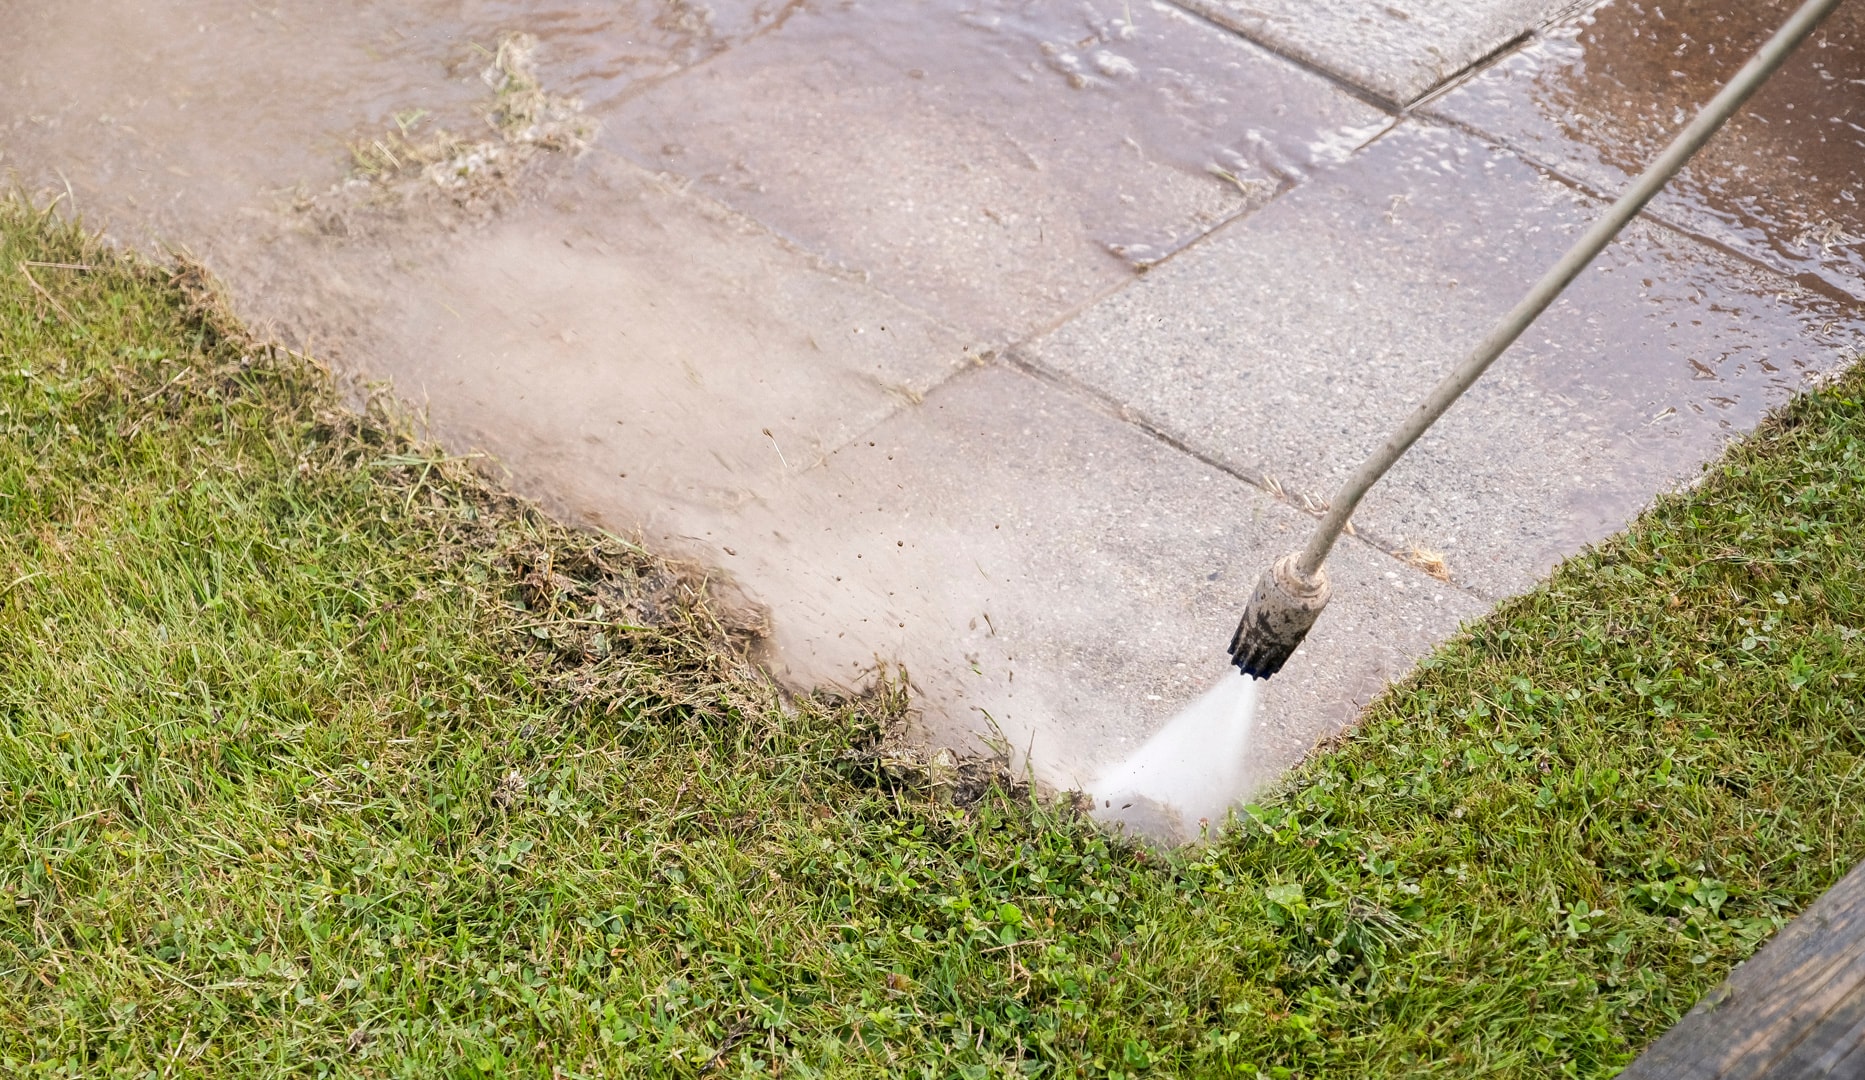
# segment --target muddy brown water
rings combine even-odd
[[[1431,110],[1483,130],[1599,190],[1616,193],[1652,160],[1677,130],[1800,5],[1789,0],[1663,0],[1622,0],[1602,4],[1547,33],[1430,106]],[[1798,277],[1810,286],[1865,300],[1865,5],[1843,3],[1654,203],[1656,214]]]

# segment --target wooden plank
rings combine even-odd
[[[1620,1080],[1802,1080],[1865,1076],[1865,938],[1865,863],[1860,864],[1703,1000],[1620,1075]]]

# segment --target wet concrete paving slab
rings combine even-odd
[[[694,507],[732,512],[769,497],[855,437],[977,359],[955,335],[911,308],[813,260],[745,218],[599,152],[587,161],[577,184],[548,203],[510,212],[489,226],[457,237],[423,261],[370,266],[341,256],[329,260],[307,252],[303,262],[337,267],[341,279],[310,302],[328,305],[332,292],[378,298],[352,317],[371,329],[350,344],[367,369],[392,373],[397,392],[441,421],[450,438],[493,451],[509,468],[539,480],[592,470],[609,481],[605,522],[715,562],[732,539],[697,544],[689,538]]]
[[[1431,111],[1482,131],[1601,192],[1617,194],[1798,6],[1790,0],[1680,0],[1658,4],[1613,0],[1547,30],[1533,42],[1430,105]],[[1815,34],[1654,202],[1651,213],[1801,279],[1807,285],[1865,299],[1865,6],[1842,3]]]
[[[796,684],[859,685],[881,658],[905,665],[924,709],[925,732],[935,744],[973,746],[995,730],[1040,780],[1065,788],[1084,786],[1096,770],[1128,754],[1229,665],[1224,649],[1257,572],[1272,556],[1298,543],[1308,518],[1255,488],[1189,457],[1052,384],[999,364],[966,371],[751,506],[715,516],[702,535],[732,552],[721,564],[777,612],[770,661]],[[1260,785],[1351,722],[1364,702],[1485,605],[1358,542],[1348,542],[1330,566],[1342,598],[1267,692],[1247,782]]]
[[[845,0],[799,11],[775,31],[632,98],[604,118],[611,138],[647,167],[675,174],[814,251],[870,275],[875,284],[987,342],[1002,342],[1050,324],[1230,217],[1257,207],[1376,134],[1388,118],[1321,79],[1161,2],[1119,0],[1056,4],[1007,0]]]
[[[472,137],[485,133],[483,70],[502,33],[523,29],[543,39],[553,85],[603,102],[703,60],[780,22],[788,6],[759,0],[718,1],[706,7],[646,0],[612,4],[507,0],[366,0],[346,5],[341,19],[319,9],[215,0],[174,6],[111,0],[87,5],[0,5],[0,38],[14,62],[0,79],[0,173],[30,190],[69,191],[77,208],[131,243],[239,244],[250,216],[270,214],[306,193],[320,193],[350,175],[349,142],[395,130],[398,119],[419,134],[444,126]]]
[[[1590,223],[1602,206],[1503,151],[1454,130],[1409,121],[1341,169],[1222,232],[1028,348],[1031,361],[1079,381],[1185,445],[1301,505],[1323,505],[1346,475]],[[1523,591],[1561,558],[1613,533],[1656,494],[1691,476],[1729,439],[1753,427],[1767,409],[1850,358],[1865,322],[1858,308],[1811,292],[1667,229],[1638,222],[1608,250],[1370,494],[1355,519],[1366,538],[1394,552],[1421,547],[1444,554],[1455,581],[1491,598]]]
[[[1574,0],[1178,0],[1185,7],[1283,53],[1331,73],[1393,105],[1407,105],[1480,60],[1575,5]]]
[[[358,4],[354,16],[325,29],[309,16],[213,0],[186,7],[119,2],[90,5],[8,5],[0,9],[0,35],[11,57],[0,105],[0,167],[29,187],[69,185],[78,212],[105,218],[135,240],[225,226],[235,208],[274,200],[299,183],[326,186],[342,177],[348,163],[343,139],[361,121],[387,124],[395,111],[423,101],[432,109],[457,112],[481,91],[445,76],[444,46],[407,30],[418,23],[383,5]],[[293,63],[313,38],[322,45],[314,63]]]

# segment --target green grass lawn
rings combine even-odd
[[[1803,399],[1726,457],[1700,485],[1455,640],[1376,706],[1358,736],[1314,760],[1220,843],[1169,856],[1115,841],[1063,811],[996,789],[962,808],[893,778],[857,750],[902,707],[896,694],[858,703],[779,700],[733,659],[740,631],[710,613],[700,578],[619,542],[557,527],[376,414],[356,416],[314,366],[254,345],[216,306],[201,279],[119,259],[70,228],[10,205],[0,209],[0,1074],[11,1076],[1134,1076],[1345,1077],[1610,1075],[1865,853],[1865,407],[1865,376]]]

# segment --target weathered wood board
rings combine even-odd
[[[1863,862],[1792,922],[1619,1075],[1624,1080],[1809,1080],[1813,1078],[1865,1078],[1865,866]]]

